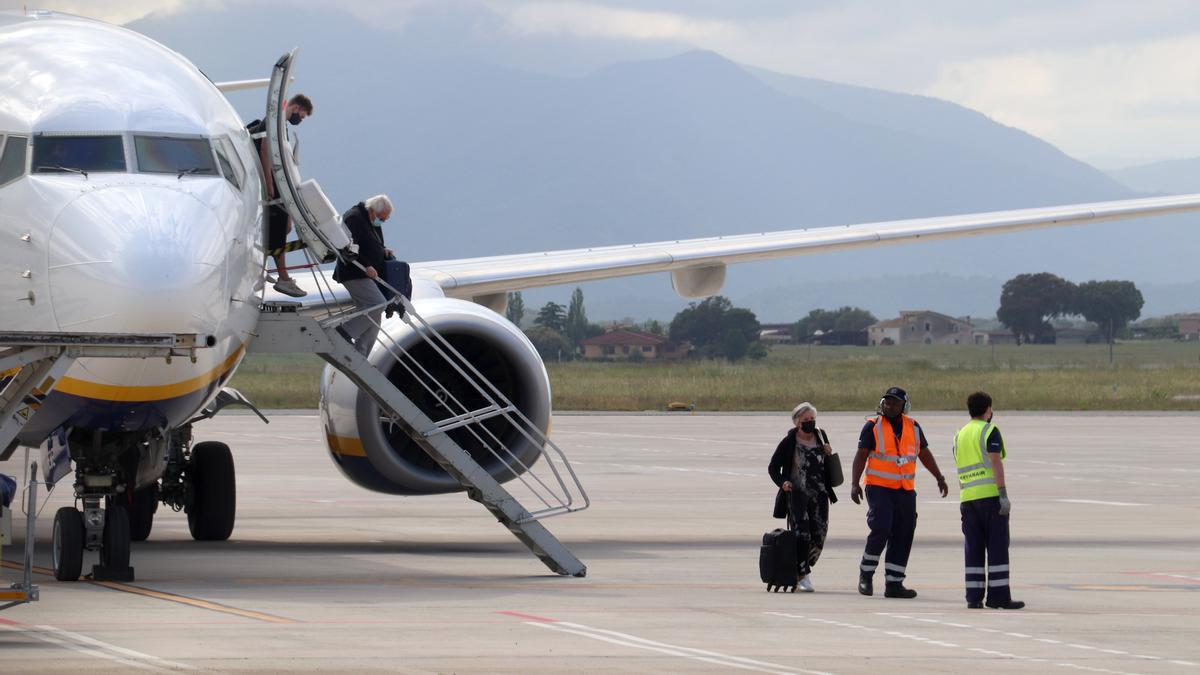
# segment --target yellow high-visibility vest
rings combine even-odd
[[[964,502],[1000,496],[991,459],[987,450],[987,438],[997,427],[983,420],[974,419],[959,430],[954,439],[953,448],[960,488],[960,500]],[[1002,445],[1001,459],[1007,454]]]

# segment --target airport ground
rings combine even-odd
[[[968,610],[963,600],[961,544],[956,500],[938,498],[928,474],[919,477],[919,521],[908,581],[921,595],[912,601],[859,596],[854,587],[865,530],[864,508],[850,502],[845,486],[832,510],[830,539],[814,574],[814,594],[768,594],[756,576],[760,533],[779,524],[769,516],[774,492],[764,467],[788,420],[777,415],[558,415],[552,435],[574,461],[594,504],[589,510],[546,522],[589,566],[586,578],[554,577],[477,504],[459,495],[403,499],[370,493],[347,483],[327,459],[315,414],[274,414],[270,427],[247,415],[223,415],[198,427],[197,437],[230,443],[238,464],[239,519],[232,540],[218,543],[191,542],[183,515],[160,511],[150,540],[134,546],[137,580],[131,584],[61,583],[39,574],[42,601],[0,613],[0,671],[7,673],[207,670],[364,672],[727,672],[735,670],[794,673],[979,672],[1189,673],[1200,669],[1200,565],[1199,420],[1195,414],[997,413],[1010,449],[1013,596],[1030,604],[1023,611]],[[919,413],[943,469],[950,471],[949,440],[962,415]],[[847,463],[862,415],[822,414],[820,421]],[[54,494],[39,519],[39,566],[49,567],[50,514],[70,496]],[[7,562],[19,559],[20,542],[3,553]]]

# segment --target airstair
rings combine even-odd
[[[213,338],[191,334],[55,333],[15,332],[0,332],[0,374],[9,379],[0,390],[0,461],[8,460],[17,448],[19,434],[37,415],[41,404],[75,361],[80,358],[195,358],[195,349],[212,347]],[[35,522],[39,511],[37,493],[39,484],[51,489],[54,482],[52,475],[70,467],[70,458],[49,456],[43,459],[40,481],[38,461],[29,462],[27,449],[24,505],[26,518],[25,544],[21,580],[6,589],[0,588],[0,610],[38,600],[40,591],[32,582],[33,560],[35,545]],[[11,542],[11,508],[3,508],[0,513],[0,542]]]
[[[405,348],[377,317],[384,306],[335,312],[327,307],[324,318],[313,317],[296,302],[265,302],[250,352],[314,353],[351,380],[377,403],[389,422],[404,430],[443,470],[464,488],[469,498],[479,502],[556,574],[583,577],[587,568],[540,521],[546,518],[582,510],[589,505],[587,495],[561,449],[423,317],[399,290],[379,279],[380,283],[403,308],[402,321],[435,356],[423,356],[442,361],[458,380],[451,387],[435,378],[430,371],[445,371],[414,357],[412,348]],[[311,263],[339,260],[363,269],[353,258],[354,249],[337,213],[312,179],[301,183],[282,125],[287,100],[286,87],[295,55],[294,51],[280,58],[273,71],[268,95],[265,138],[281,205],[288,211]],[[364,315],[381,330],[373,349],[386,351],[387,357],[378,368],[337,331],[340,325]],[[494,458],[534,507],[527,508],[449,434],[467,434],[476,453]],[[403,393],[380,368],[386,367],[441,402],[434,419]],[[526,461],[509,450],[494,430],[498,418],[539,451],[533,461]],[[462,391],[464,382],[471,407],[452,391]],[[318,284],[329,284],[318,271]]]

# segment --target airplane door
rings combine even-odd
[[[288,102],[287,85],[290,79],[290,72],[298,50],[294,49],[278,60],[272,72],[269,89],[265,122],[266,141],[268,145],[272,171],[277,189],[276,197],[291,216],[296,234],[319,261],[330,262],[338,258],[338,251],[343,251],[351,246],[350,238],[340,220],[339,214],[321,191],[315,180],[301,181],[298,168],[286,135],[284,115]]]

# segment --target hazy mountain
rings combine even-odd
[[[1164,161],[1107,171],[1112,178],[1133,189],[1149,193],[1174,194],[1188,194],[1200,192],[1200,157]]]
[[[408,259],[416,260],[694,237],[1123,198],[1136,193],[1030,135],[944,101],[750,70],[712,53],[695,51],[593,67],[618,53],[644,57],[680,51],[680,46],[649,42],[630,52],[627,43],[513,36],[500,17],[476,6],[457,4],[414,12],[406,23],[384,30],[337,11],[199,10],[141,20],[132,26],[188,56],[215,80],[264,77],[279,54],[300,46],[294,89],[314,97],[316,114],[300,128],[302,172],[321,181],[334,203],[343,208],[373,193],[388,192],[399,205],[386,236]],[[725,294],[748,301],[762,316],[782,320],[798,306],[789,294],[806,288],[814,306],[873,303],[879,285],[854,281],[936,273],[1002,280],[1020,272],[1050,270],[1072,279],[1117,278],[1175,284],[1193,280],[1196,236],[1177,218],[811,256],[731,268]],[[662,276],[586,284],[592,318],[672,314],[684,305]],[[885,315],[910,306],[990,316],[996,296],[975,285],[949,285],[949,299],[916,296],[918,285],[895,282],[903,294]],[[232,99],[246,119],[261,116],[265,92],[245,92]],[[570,293],[557,290],[532,292],[534,298]]]

